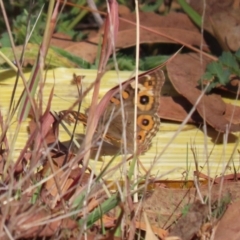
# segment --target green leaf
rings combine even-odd
[[[191,206],[191,204],[187,204],[187,206],[186,204],[182,210],[182,215],[185,216],[189,213],[189,210]]]
[[[197,26],[201,27],[202,21],[202,19],[200,15],[194,10],[193,9],[185,0],[178,0],[178,2],[183,9],[191,19]]]
[[[227,69],[224,70],[222,65],[218,62],[214,62],[210,63],[207,67],[207,71],[218,78],[219,82],[220,83],[224,85],[229,81],[230,71]]]
[[[153,56],[142,58],[144,59],[139,59],[139,68],[142,70],[148,70],[157,66],[167,61],[170,57],[171,56],[163,55],[156,55],[158,56]]]
[[[229,80],[231,73],[229,69],[225,69],[224,68],[223,73],[221,77],[221,81],[220,81],[223,85],[227,85],[225,84],[229,83]]]
[[[2,48],[7,47],[11,47],[11,44],[8,33],[6,32],[2,33],[1,36],[0,40],[1,46]]]
[[[204,80],[210,80],[208,81],[212,80],[213,76],[212,73],[208,72],[204,73],[204,74],[202,78]]]
[[[122,70],[127,70],[131,71],[135,69],[135,59],[131,56],[129,56],[119,53],[117,55],[117,60],[119,69]],[[114,68],[114,59],[112,58],[110,58],[108,62],[108,65],[112,66],[113,70]]]
[[[222,56],[219,57],[219,61],[223,63],[222,64],[236,72],[239,70],[239,66],[236,60],[236,59],[232,53],[228,52],[223,52]]]
[[[235,52],[235,57],[239,65],[240,61],[240,47],[236,53]],[[240,70],[238,66],[238,69],[235,70],[236,75],[240,76]]]
[[[28,18],[29,13],[24,9],[21,14],[17,16],[15,20],[13,20],[13,31],[15,42],[19,45],[23,44],[25,41],[27,33],[28,34],[33,30],[31,37],[29,41],[29,42],[34,43],[41,43],[42,39],[42,37],[45,27],[46,18],[46,14],[42,13],[41,14],[39,18],[38,19],[38,14],[31,14],[31,16],[29,20],[29,24],[27,24]],[[27,29],[27,25],[29,25],[29,29]]]
[[[149,2],[149,4],[145,3],[145,4],[141,6],[141,11],[146,12],[150,12],[157,11],[162,4],[163,2],[163,0],[156,0],[158,1],[154,1],[150,4]]]
[[[74,64],[74,63],[81,67],[86,69],[90,69],[91,68],[91,64],[83,59],[79,57],[74,55],[69,52],[57,47],[51,47],[51,49],[52,49],[62,56],[63,57]]]
[[[240,60],[240,47],[236,53],[235,52],[235,56],[239,62]]]
[[[87,222],[87,226],[88,228],[92,226],[96,221],[103,217],[104,214],[108,212],[114,208],[118,205],[120,201],[120,197],[116,194],[115,194],[104,202],[97,208],[92,211],[87,217],[86,222]],[[80,227],[81,226],[84,224],[85,220],[83,219],[82,218],[79,222]]]

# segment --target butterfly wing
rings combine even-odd
[[[158,114],[161,90],[165,80],[164,74],[162,70],[159,70],[143,76],[138,79],[137,92],[137,140],[138,148],[141,152],[145,152],[148,148],[152,139],[156,134],[160,125],[160,120]],[[108,127],[106,139],[115,145],[122,145],[123,141],[126,141],[128,152],[133,153],[134,137],[134,122],[135,88],[135,82],[132,82],[121,92],[122,100],[121,102],[120,93],[115,94],[112,98],[103,115],[98,126],[98,129]],[[125,129],[125,139],[123,133]]]

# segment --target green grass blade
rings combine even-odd
[[[197,26],[201,27],[202,21],[202,19],[200,15],[194,10],[193,9],[185,0],[178,0],[178,2],[183,9],[191,19]]]
[[[114,195],[108,199],[97,208],[90,213],[89,214],[86,219],[83,219],[79,220],[79,225],[82,226],[83,226],[85,222],[87,223],[87,227],[89,228],[98,220],[102,218],[104,214],[108,212],[114,208],[119,204],[120,200],[120,198],[118,194],[116,194]]]

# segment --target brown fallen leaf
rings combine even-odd
[[[148,12],[140,12],[140,22],[141,26],[148,27],[150,30],[141,29],[140,34],[140,43],[173,43],[175,38],[176,42],[180,41],[193,46],[200,46],[202,37],[198,29],[187,16],[186,14],[178,13],[171,13],[166,16],[160,16],[160,15]],[[94,63],[95,59],[96,59],[98,46],[103,29],[100,29],[98,34],[80,42],[72,42],[69,44],[64,43],[64,49],[69,52],[73,54],[82,58],[90,63]],[[137,45],[136,44],[135,29],[136,17],[134,13],[130,13],[121,16],[120,21],[119,30],[117,36],[116,49],[121,49]],[[209,49],[205,41],[203,44],[203,50],[207,52]],[[172,38],[172,40],[163,36],[161,36],[161,32],[168,36]],[[59,42],[55,43],[59,45]],[[132,24],[128,22],[132,22]]]
[[[155,227],[159,228],[166,229],[174,223],[178,219],[182,212],[182,209],[188,204],[195,202],[198,198],[197,191],[195,188],[185,189],[163,188],[161,187],[156,187],[154,191],[145,193],[145,198],[143,202],[141,207],[147,215],[152,228]],[[239,182],[229,182],[225,181],[222,188],[221,188],[220,184],[214,184],[211,189],[212,202],[214,202],[223,196],[230,194],[231,196],[231,201],[236,201],[240,199],[240,194],[239,190],[240,184]],[[203,196],[209,196],[209,190],[207,185],[203,186],[200,186],[200,191]],[[137,222],[143,222],[144,220],[140,210],[136,218]],[[135,204],[135,209],[139,209],[139,204]]]
[[[55,33],[51,41],[51,45],[65,50],[72,54],[80,57],[86,61],[92,63],[93,63],[96,57],[99,39],[100,39],[99,36],[101,36],[97,33],[91,34],[89,35],[87,40],[83,40],[79,42],[76,42],[72,41],[70,37],[65,35],[61,33]]]
[[[147,216],[144,212],[143,215],[145,220],[146,228],[146,233],[145,240],[156,240],[158,239],[155,235],[148,220]]]
[[[223,181],[228,181],[228,182],[232,181],[234,182],[239,180],[240,179],[240,175],[239,173],[236,173],[232,174],[224,175],[223,177],[221,176],[214,179],[214,183],[219,183],[219,185],[222,181],[223,178],[225,180]]]
[[[51,41],[51,45],[64,49],[65,47],[70,46],[68,45],[72,42],[71,37],[63,33],[56,33],[54,34],[53,35]]]
[[[159,117],[162,119],[181,122],[187,117],[189,111],[191,110],[192,106],[187,99],[181,96],[177,97],[165,96],[161,96],[160,100],[161,104],[159,110]],[[200,116],[196,111],[190,118],[188,122],[189,123],[199,123],[203,122],[201,117]]]
[[[182,239],[186,240],[190,240],[197,234],[201,227],[208,213],[208,206],[207,204],[203,204],[199,201],[195,201],[190,207],[186,215],[182,216],[177,222],[175,226],[170,230],[169,236],[176,236],[181,238]]]
[[[240,110],[239,106],[237,106],[230,104],[226,104],[225,118],[230,122],[234,124],[240,124],[240,117],[239,119],[240,114]]]
[[[118,11],[120,16],[126,14],[128,14],[132,11],[126,6],[121,4],[121,5],[118,6]]]
[[[39,201],[33,205],[29,203],[29,200],[22,198],[19,201],[15,200],[11,201],[6,204],[1,206],[1,210],[0,219],[4,220],[3,216],[7,216],[7,219],[5,217],[5,221],[7,220],[8,235],[5,231],[1,231],[0,236],[1,239],[9,239],[9,233],[15,234],[11,236],[15,239],[28,238],[45,237],[55,235],[56,231],[63,227],[70,230],[77,228],[77,223],[70,218],[65,217],[63,221],[57,218],[52,217],[52,214],[47,207],[42,205]]]
[[[190,0],[189,3],[191,7],[201,15],[203,12],[203,5],[205,13],[204,21],[205,19],[204,25],[204,29],[208,31],[217,38],[221,46],[225,50],[237,51],[240,47],[240,43],[239,39],[240,31],[239,24],[240,26],[240,17],[239,13],[240,7],[238,1],[230,0],[219,1],[217,0],[210,0],[206,1],[206,4],[203,4],[203,0]]]
[[[158,227],[154,226],[151,225],[151,229],[153,233],[154,234],[155,234],[161,238],[162,239],[169,234],[168,233],[166,230],[165,230]],[[136,224],[136,228],[146,231],[147,231],[147,224],[143,222],[140,222],[136,221],[135,224]],[[147,218],[146,214],[144,212],[144,217],[145,219],[145,215]],[[147,219],[148,223],[150,222]]]
[[[148,27],[150,30],[141,29],[140,34],[140,43],[161,43],[159,42],[171,43],[175,41],[160,35],[163,33],[168,36],[172,38],[193,46],[200,46],[201,42],[201,34],[198,29],[188,17],[186,14],[179,13],[173,12],[165,16],[160,16],[160,15],[148,12],[141,12],[139,17],[141,26]],[[124,48],[136,45],[136,28],[135,24],[130,24],[129,21],[136,23],[136,13],[131,13],[122,16],[120,20],[119,31],[117,38],[116,48]],[[203,43],[204,51],[209,51],[206,43]],[[156,34],[155,32],[160,33]]]
[[[37,236],[40,237],[44,237],[53,236],[56,232],[57,230],[61,228],[68,229],[69,233],[71,230],[76,229],[78,227],[76,222],[70,218],[64,218],[63,220],[55,219],[51,219],[51,216],[48,211],[47,211],[43,209],[40,211],[33,212],[33,213],[28,215],[25,221],[15,229],[21,233],[19,235],[26,238],[33,238]],[[41,224],[41,221],[44,221],[44,219],[49,219],[49,223]]]
[[[110,216],[104,215],[103,214],[102,218],[95,222],[95,225],[101,227],[104,223],[104,225],[106,228],[110,228],[115,227],[116,223],[116,219]]]
[[[28,128],[30,134],[36,134],[36,136],[33,142],[39,146],[41,145],[43,141],[47,144],[54,142],[56,139],[56,137],[53,132],[52,125],[53,124],[55,120],[52,114],[48,111],[46,111],[38,121],[41,123],[41,127],[39,130],[39,127],[33,118],[30,120]]]
[[[98,36],[96,37],[92,37],[80,42],[73,42],[67,46],[64,50],[69,52],[81,58],[90,63],[94,63],[95,60],[97,55],[98,44],[100,41],[100,37]]]
[[[239,95],[239,90],[238,92],[239,84],[239,78],[237,76],[233,75],[231,76],[230,77],[229,82],[225,85],[221,85],[220,83],[216,85],[215,89],[217,89],[221,90],[223,94],[227,94],[230,93],[234,94],[234,98],[237,95]],[[203,86],[206,86],[207,83],[209,83],[209,81],[207,81],[203,80]]]
[[[45,178],[49,176],[53,176],[51,178],[47,180],[42,189],[42,193],[45,192],[44,196],[45,201],[44,201],[52,210],[56,205],[57,203],[60,199],[60,195],[64,195],[67,191],[73,182],[73,179],[69,178],[69,174],[65,171],[62,170],[62,168],[58,167],[55,161],[53,161],[52,167],[51,169],[51,164],[47,161],[43,168],[41,172],[42,176]]]
[[[180,95],[184,96],[193,106],[196,103],[201,94],[201,90],[198,89],[198,81],[202,75],[206,65],[208,61],[203,59],[203,63],[200,62],[200,57],[196,54],[182,54],[176,56],[172,61],[167,64],[167,70],[169,78],[173,85]],[[199,102],[196,108],[200,116],[206,120],[208,124],[218,131],[222,132],[226,132],[226,127],[229,126],[229,130],[233,132],[240,130],[240,126],[236,124],[232,124],[225,116],[226,110],[226,105],[221,98],[221,97],[215,94],[208,95],[204,95]]]
[[[236,240],[240,239],[240,227],[238,219],[239,218],[240,210],[240,202],[238,199],[238,201],[230,205],[224,215],[221,219],[218,225],[216,230],[214,239],[219,240],[225,240],[227,239]]]

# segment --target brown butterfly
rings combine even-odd
[[[133,153],[134,137],[134,112],[135,90],[135,82],[131,81],[120,93],[120,91],[111,98],[102,116],[99,121],[96,133],[102,134],[107,125],[108,126],[107,133],[104,140],[120,148],[123,146],[123,142],[126,141],[127,149],[128,153]],[[148,74],[139,77],[137,89],[137,141],[137,145],[139,152],[143,153],[143,152],[147,151],[151,143],[153,137],[155,136],[159,129],[160,124],[160,120],[158,113],[160,102],[160,98],[161,90],[165,80],[164,74],[162,70],[159,69]],[[71,123],[78,121],[86,125],[88,116],[86,114],[75,112],[77,111],[71,111],[66,115],[67,111],[60,111],[60,115],[65,115],[64,120]],[[126,137],[124,140],[123,136],[123,128],[125,129]],[[124,117],[123,119],[121,108],[124,108]],[[122,97],[123,104],[121,104],[121,95]]]

